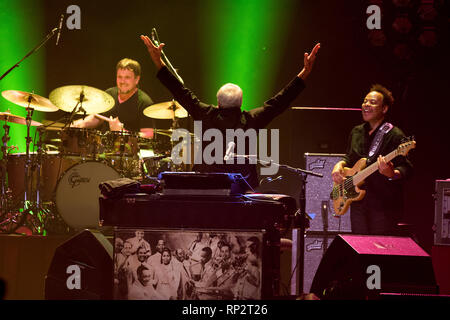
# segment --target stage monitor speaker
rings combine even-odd
[[[59,300],[112,299],[113,271],[113,249],[112,245],[100,232],[84,230],[68,240],[57,248],[53,258],[45,280],[45,298],[51,300]]]
[[[3,300],[6,294],[6,282],[2,279],[0,277],[0,300]]]
[[[306,212],[313,218],[310,222],[310,226],[309,231],[330,232],[351,232],[350,214],[350,210],[342,216],[333,216],[335,214],[330,196],[333,185],[331,174],[333,168],[336,163],[342,159],[342,154],[305,153],[306,169],[323,175],[324,177],[308,176],[306,186]]]
[[[410,238],[402,237],[380,236],[344,235],[338,235],[331,244],[318,267],[310,290],[321,299],[335,300],[370,299],[378,299],[381,293],[439,294],[432,265],[431,257]]]

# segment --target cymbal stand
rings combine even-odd
[[[5,124],[3,125],[4,133],[2,140],[3,143],[1,148],[2,152],[2,157],[0,167],[1,165],[1,210],[0,208],[1,212],[2,215],[7,212],[7,203],[6,180],[6,173],[7,159],[8,151],[7,153],[8,148],[7,144],[10,139],[9,135],[9,131],[10,127],[7,123],[8,123],[5,119]]]
[[[171,129],[175,129],[179,128],[178,118],[176,117],[175,113],[177,109],[176,105],[174,100],[172,100],[172,104],[171,104],[170,108],[173,112],[172,123]]]
[[[84,116],[82,117],[84,118],[86,114],[86,112],[82,106],[83,101],[85,96],[84,93],[83,89],[80,94],[80,96],[79,100],[75,106],[70,113],[68,121],[66,122],[64,128],[63,126],[63,130],[71,123],[74,116],[77,112],[83,111]],[[78,108],[78,106],[79,106],[81,107]],[[78,109],[77,111],[77,107]]]
[[[28,195],[29,178],[30,169],[31,165],[31,161],[30,152],[29,152],[31,140],[32,140],[30,136],[30,130],[34,108],[30,108],[30,105],[32,100],[32,96],[31,93],[28,97],[28,105],[26,109],[27,110],[26,123],[27,128],[26,143],[26,149],[25,170],[25,178],[24,201],[27,202],[29,194]]]
[[[40,176],[41,168],[43,151],[42,148],[42,136],[43,132],[45,129],[40,127],[37,129],[39,135],[37,145],[37,160],[36,158],[37,163],[36,167],[37,173],[36,194],[36,202],[39,209],[40,207],[40,190],[41,190],[40,186],[41,174]]]

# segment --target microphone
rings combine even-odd
[[[151,34],[151,38],[153,42],[156,45],[154,46],[159,46],[160,43],[159,38],[158,36],[155,28],[152,28]]]
[[[62,14],[60,20],[58,30],[57,38],[56,42],[56,46],[58,45],[61,33],[63,20],[64,18],[64,14]]]
[[[224,161],[228,161],[231,156],[232,158],[234,147],[235,149],[235,143],[233,142],[229,142],[228,145],[228,147],[225,153],[224,160]]]
[[[183,79],[179,76],[177,72],[172,65],[169,60],[164,53],[163,49],[162,51],[161,49],[161,57],[164,61],[167,67],[176,77],[183,85],[184,83]],[[160,42],[156,29],[157,28],[152,28],[151,35],[151,39],[152,43],[156,46],[158,46],[161,44],[161,40]]]

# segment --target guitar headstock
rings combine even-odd
[[[405,156],[407,155],[410,150],[415,148],[416,146],[416,142],[414,139],[414,137],[410,137],[404,140],[406,141],[404,142],[398,146],[396,150],[398,154]]]

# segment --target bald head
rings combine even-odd
[[[217,99],[219,108],[241,107],[242,103],[242,99],[243,93],[241,88],[235,84],[227,83],[220,88],[217,93]]]

